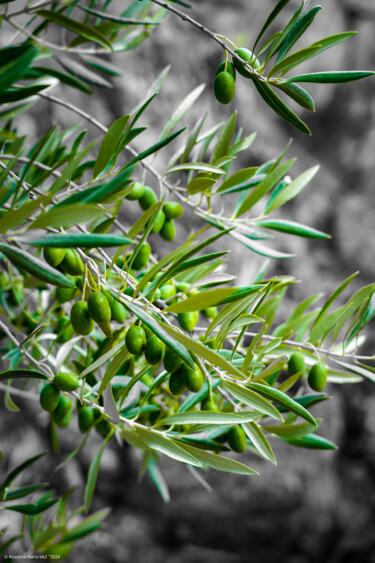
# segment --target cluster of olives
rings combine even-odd
[[[309,370],[307,376],[307,380],[309,385],[311,389],[315,391],[320,392],[324,389],[327,381],[327,371],[325,365],[322,363],[317,362],[312,365]],[[291,375],[293,375],[297,373],[301,373],[301,377],[306,374],[306,366],[304,358],[302,354],[298,352],[295,352],[290,355],[288,362],[288,370]]]
[[[51,414],[52,419],[58,427],[65,428],[71,423],[73,416],[73,402],[71,398],[60,392],[71,392],[77,390],[79,386],[79,380],[76,374],[61,372],[55,375],[52,383],[48,383],[41,389],[40,396],[40,403],[43,409]],[[94,426],[100,435],[106,437],[112,431],[113,426],[102,414],[99,410],[77,401],[78,417],[78,425],[81,432],[86,433]]]
[[[176,233],[175,220],[182,216],[183,212],[183,208],[178,202],[166,202],[157,214],[152,226],[150,234],[159,234],[164,240],[169,241],[174,240]],[[131,201],[137,200],[142,210],[145,211],[157,203],[159,200],[154,190],[140,182],[135,182],[126,198]]]
[[[243,76],[249,79],[252,79],[252,73],[246,69],[245,65],[233,57],[233,62],[223,61],[218,67],[214,84],[214,91],[216,99],[223,104],[227,104],[231,102],[235,93],[236,70]],[[238,48],[234,52],[256,70],[260,68],[260,63],[256,56],[247,48]]]

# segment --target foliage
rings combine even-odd
[[[146,470],[165,501],[169,500],[168,488],[157,464],[161,454],[201,470],[212,469],[246,475],[257,473],[244,463],[226,455],[229,450],[242,454],[246,449],[272,463],[277,463],[270,443],[277,438],[292,446],[317,449],[335,449],[335,445],[316,433],[321,422],[310,411],[315,404],[327,399],[325,384],[374,380],[373,369],[355,354],[365,340],[364,330],[375,314],[372,283],[342,301],[341,295],[356,275],[351,276],[319,306],[317,294],[300,303],[283,323],[275,324],[275,316],[288,288],[296,282],[290,275],[265,278],[265,267],[248,286],[235,285],[235,277],[224,272],[226,251],[214,251],[215,242],[227,236],[262,256],[279,259],[292,256],[277,249],[270,232],[313,238],[329,238],[327,234],[312,227],[274,216],[274,212],[297,196],[316,176],[318,165],[291,179],[294,158],[285,160],[288,147],[275,159],[252,167],[235,169],[236,156],[253,145],[255,134],[245,135],[236,125],[236,115],[206,131],[204,115],[188,131],[176,128],[205,88],[199,85],[180,102],[164,126],[157,141],[139,153],[132,142],[146,130],[136,123],[156,98],[169,71],[163,70],[134,110],[116,120],[109,128],[72,103],[49,93],[60,83],[89,95],[98,87],[111,87],[110,77],[120,74],[102,55],[138,48],[170,12],[198,27],[225,50],[225,61],[220,63],[213,91],[220,102],[230,103],[242,75],[274,112],[307,134],[310,129],[287,104],[291,99],[305,109],[314,110],[314,100],[299,83],[338,83],[361,79],[374,73],[365,71],[325,72],[285,76],[307,60],[351,37],[355,32],[339,33],[296,51],[291,50],[322,9],[318,6],[307,9],[303,3],[284,28],[263,39],[289,1],[279,0],[249,51],[206,29],[174,5],[190,7],[183,1],[136,0],[120,15],[113,14],[108,1],[101,10],[75,2],[31,3],[19,10],[2,1],[2,24],[18,29],[24,42],[0,49],[1,107],[0,323],[3,352],[9,368],[0,374],[6,385],[6,408],[18,410],[11,397],[13,381],[26,380],[30,392],[41,395],[41,406],[49,412],[52,446],[58,448],[56,426],[69,427],[74,412],[85,438],[66,461],[77,455],[93,427],[103,439],[89,469],[82,508],[67,517],[66,498],[52,499],[52,491],[40,494],[45,484],[38,483],[12,489],[13,479],[40,456],[34,457],[9,473],[1,485],[0,492],[5,508],[25,515],[32,549],[46,555],[67,557],[77,540],[98,529],[106,511],[82,518],[78,525],[70,526],[71,518],[90,508],[104,450],[114,436],[140,450],[143,457],[142,472]],[[19,136],[16,121],[39,100],[62,105],[101,131],[102,140],[84,145],[86,131],[79,125],[62,132],[54,125],[38,140]],[[202,228],[159,260],[151,248],[156,237],[173,242],[182,215],[188,208],[201,219]],[[141,209],[137,221],[127,229],[119,218],[125,211],[124,201]],[[169,145],[175,149],[161,173],[158,156]],[[49,41],[58,29],[67,40],[66,46]],[[26,504],[11,503],[26,496],[33,498]],[[5,539],[3,551],[19,536]],[[307,391],[308,382],[316,394]]]

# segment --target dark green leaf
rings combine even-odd
[[[117,145],[129,120],[130,115],[125,115],[114,122],[107,131],[101,143],[93,171],[93,179],[97,177],[108,165],[115,151]]]
[[[98,218],[105,214],[108,210],[97,205],[93,204],[83,204],[79,205],[73,204],[71,205],[65,205],[62,207],[55,207],[49,211],[42,213],[36,220],[32,222],[29,228],[32,229],[36,229],[50,227],[63,227],[67,228],[79,224],[85,223]]]
[[[49,378],[43,373],[31,370],[21,369],[14,369],[0,373],[0,379],[9,379],[30,378],[48,380]]]
[[[280,219],[264,219],[257,221],[257,225],[267,229],[269,229],[297,236],[309,238],[330,238],[330,235],[316,229],[292,221]]]
[[[314,101],[310,94],[305,90],[301,87],[296,84],[290,83],[286,84],[283,82],[274,82],[273,85],[279,89],[291,98],[296,102],[302,107],[311,111],[315,111],[315,106]]]
[[[344,83],[348,82],[362,79],[371,76],[375,75],[375,72],[371,71],[328,71],[326,72],[322,72],[306,74],[292,77],[285,80],[285,83],[303,82],[308,83]]]
[[[276,18],[278,15],[285,7],[289,2],[289,0],[279,0],[279,1],[268,17],[257,37],[253,47],[253,51],[255,51],[255,49],[259,41],[265,32]]]
[[[328,440],[318,435],[312,434],[298,439],[294,439],[280,438],[294,446],[309,449],[332,450],[338,449],[336,445]]]
[[[164,138],[140,154],[128,163],[127,168],[138,162],[143,160],[152,154],[153,154],[171,142],[185,130],[185,127],[172,134]]]
[[[104,441],[98,450],[93,460],[90,465],[88,473],[87,480],[85,488],[85,496],[84,507],[86,512],[89,510],[91,503],[92,498],[96,485],[99,469],[100,465],[101,457],[107,444],[110,434]]]
[[[34,515],[39,514],[52,506],[58,502],[59,502],[59,498],[54,500],[39,501],[35,503],[28,504],[22,505],[14,505],[5,507],[5,509],[15,511],[27,515]]]
[[[34,246],[64,248],[75,248],[79,247],[84,248],[94,248],[99,247],[104,248],[111,247],[124,246],[132,243],[133,240],[122,235],[108,234],[78,233],[73,233],[69,234],[50,235],[37,239],[30,239],[21,241],[26,244]]]
[[[293,46],[304,33],[312,23],[315,18],[317,14],[322,8],[321,6],[315,6],[300,17],[297,21],[284,40],[278,55],[276,62],[276,64],[281,61]]]

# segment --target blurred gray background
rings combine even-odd
[[[330,388],[333,399],[313,409],[314,415],[325,418],[319,432],[339,445],[338,452],[306,451],[272,441],[278,461],[277,468],[249,454],[244,460],[261,474],[253,479],[210,471],[205,475],[213,491],[205,491],[182,465],[163,458],[161,466],[171,490],[172,501],[165,505],[146,476],[139,482],[140,459],[136,451],[112,443],[103,456],[93,510],[109,506],[113,509],[102,530],[78,544],[70,559],[76,563],[103,561],[110,563],[245,563],[249,562],[328,563],[375,563],[375,431],[375,387],[366,381],[362,384]],[[63,87],[60,93],[108,125],[134,107],[167,63],[173,66],[162,90],[142,121],[150,126],[149,137],[141,137],[133,143],[141,150],[154,140],[179,100],[200,83],[208,83],[202,98],[183,121],[190,126],[203,111],[208,111],[207,128],[238,110],[238,122],[246,135],[257,130],[258,136],[250,150],[238,158],[238,167],[252,166],[278,156],[292,136],[294,141],[287,155],[298,157],[293,176],[320,162],[322,168],[310,186],[278,215],[302,222],[332,234],[332,240],[314,241],[279,237],[277,248],[297,253],[297,258],[270,263],[268,274],[292,274],[302,281],[286,298],[285,313],[289,315],[295,301],[321,291],[327,294],[356,269],[361,272],[352,289],[373,281],[375,272],[374,247],[375,95],[375,78],[346,85],[308,85],[316,101],[316,114],[297,109],[312,131],[312,138],[300,133],[275,116],[245,79],[238,79],[235,100],[228,106],[220,106],[213,97],[212,86],[217,66],[224,57],[219,46],[202,33],[172,15],[139,49],[111,58],[124,73],[113,81],[113,90],[96,89],[97,96],[90,99]],[[305,70],[375,69],[375,6],[373,0],[322,0],[323,9],[298,47],[307,45],[323,37],[346,30],[358,30],[360,34],[303,65]],[[214,31],[235,40],[238,34],[248,34],[250,45],[275,2],[243,0],[196,0],[189,14]],[[18,426],[19,415],[4,411],[3,429],[8,428],[4,451],[13,465],[47,446],[46,429],[47,419],[35,404],[21,403],[28,421],[27,430]],[[92,436],[82,452],[64,469],[52,476],[52,484],[61,493],[76,484],[76,500],[81,498],[88,467],[101,439]],[[44,133],[52,121],[66,128],[78,119],[61,107],[40,103],[20,122],[20,132]],[[237,273],[240,283],[249,283],[265,259],[233,244],[227,270]],[[61,433],[62,453],[52,455],[57,463],[77,445],[76,421],[69,430]],[[192,227],[202,226],[199,220],[187,214],[178,223],[178,242],[185,240]],[[284,25],[299,3],[292,0],[277,22]],[[374,352],[374,335],[370,332],[363,353]],[[123,11],[125,2],[111,2],[113,14]],[[38,481],[48,477],[48,465],[43,467]],[[165,250],[154,245],[157,253]]]

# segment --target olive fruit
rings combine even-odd
[[[60,303],[62,304],[71,301],[75,296],[77,292],[77,287],[71,288],[57,287],[55,292],[56,300]]]
[[[70,392],[76,390],[79,386],[79,380],[76,374],[60,372],[61,373],[56,374],[53,381],[53,384],[58,390]]]
[[[168,347],[167,347],[165,351],[164,357],[163,360],[163,365],[166,371],[172,373],[178,370],[183,365],[183,361],[181,357],[172,349]]]
[[[56,409],[53,412],[52,417],[54,421],[57,425],[61,427],[65,427],[69,425],[71,421],[72,417],[73,409],[73,402],[69,397],[65,396],[60,396]]]
[[[303,355],[299,352],[295,352],[290,355],[288,362],[288,370],[291,376],[299,372],[301,372],[301,376],[305,375],[306,368],[305,361]]]
[[[52,413],[56,408],[58,404],[60,395],[59,391],[52,383],[48,383],[48,384],[44,386],[40,393],[40,404],[42,408],[48,412]]]
[[[210,319],[214,319],[217,315],[218,314],[218,310],[217,307],[212,306],[214,307],[209,307],[202,310],[203,315]]]
[[[81,258],[75,249],[67,249],[65,255],[64,259],[62,260],[61,265],[65,273],[75,276],[82,275],[84,272],[84,265]]]
[[[241,426],[234,426],[228,431],[227,436],[227,441],[229,446],[234,452],[241,453],[245,452],[247,447],[246,442],[246,435],[244,431]]]
[[[127,316],[127,312],[125,307],[118,301],[114,299],[112,304],[111,307],[111,319],[116,322],[122,324],[123,324]]]
[[[223,61],[223,62],[219,64],[216,74],[218,74],[222,72],[228,72],[232,75],[235,80],[236,78],[236,70],[234,64],[231,62],[227,62],[227,67],[225,61]],[[225,67],[226,65],[226,69]]]
[[[176,292],[179,293],[187,293],[190,287],[190,285],[186,283],[181,282],[176,284]]]
[[[164,211],[160,210],[159,210],[156,215],[156,216],[153,221],[152,226],[150,233],[150,235],[159,233],[163,227],[165,222],[165,215]]]
[[[319,363],[315,363],[310,369],[308,375],[308,383],[311,388],[315,391],[319,392],[323,390],[326,384],[327,378],[327,373],[326,369],[324,365]]]
[[[104,294],[97,292],[90,294],[87,303],[88,311],[90,316],[98,323],[105,322],[109,322],[111,318],[111,309],[109,305],[108,301]]]
[[[139,326],[133,325],[127,331],[125,339],[126,346],[129,352],[134,355],[141,355],[145,349],[146,341],[146,337],[145,332],[143,328]]]
[[[175,222],[172,220],[165,220],[164,224],[159,233],[162,238],[167,241],[171,241],[174,240],[176,233]]]
[[[158,199],[156,194],[154,190],[150,187],[146,186],[144,190],[144,193],[142,197],[138,200],[139,202],[140,207],[145,211],[158,202]]]
[[[197,311],[193,311],[195,312],[190,312],[178,313],[177,317],[178,319],[179,324],[182,329],[188,332],[189,332],[193,331],[198,321],[199,317],[199,312]]]
[[[0,289],[2,289],[7,286],[8,280],[8,276],[2,271],[0,271]]]
[[[63,260],[65,256],[67,250],[63,248],[45,247],[43,249],[43,256],[46,262],[51,266],[56,268]]]
[[[94,424],[95,422],[95,409],[91,407],[84,407],[79,410],[78,415],[78,424],[80,431],[85,433],[89,431]]]
[[[111,307],[114,299],[112,295],[109,292],[109,291],[102,287],[101,292],[106,298],[110,307]]]
[[[244,48],[240,48],[235,50],[235,52],[238,56],[255,69],[260,68],[260,63],[256,56],[248,49]],[[247,78],[252,78],[252,73],[245,68],[244,64],[237,60],[238,59],[233,59],[233,62],[236,69],[241,75]]]
[[[186,386],[190,391],[195,393],[201,390],[204,382],[204,378],[203,374],[198,366],[195,366],[195,370],[186,364],[183,364],[181,370],[183,381]]]
[[[222,72],[217,74],[215,79],[214,86],[214,93],[216,98],[219,102],[223,104],[227,104],[231,102],[234,96],[235,92],[235,81],[232,75],[228,72]]]
[[[183,393],[185,391],[186,387],[182,377],[181,371],[176,371],[172,373],[171,374],[169,378],[169,388],[170,392],[174,395],[179,395]]]
[[[171,283],[167,283],[169,284],[165,284],[160,287],[160,299],[164,301],[164,300],[169,299],[175,296],[176,294],[176,287]]]
[[[139,248],[138,248],[131,266],[134,270],[142,270],[147,264],[149,260],[151,252],[151,246],[147,243],[142,243]]]
[[[202,401],[201,404],[201,410],[208,411],[219,411],[219,408],[216,402],[207,397],[207,398]]]
[[[71,324],[69,317],[60,317],[57,322],[56,328],[56,332],[57,336],[56,342],[61,343],[66,343],[72,338],[74,334],[74,330]]]
[[[88,306],[86,302],[78,301],[74,303],[71,309],[70,319],[73,327],[76,332],[81,335],[87,335],[91,333],[94,327],[94,321],[91,317],[88,310]]]
[[[133,200],[138,200],[143,197],[145,191],[145,187],[143,183],[139,182],[135,182],[133,185],[131,190],[125,198],[128,200],[135,201]]]
[[[105,438],[109,435],[112,430],[113,426],[107,419],[103,418],[97,422],[95,427],[97,431],[101,436]]]
[[[146,340],[145,351],[145,357],[148,363],[152,365],[157,365],[163,358],[165,350],[165,345],[156,335],[152,335]]]
[[[166,202],[163,206],[163,210],[165,214],[166,219],[170,220],[175,219],[176,219],[182,216],[183,212],[183,208],[180,203],[174,202]]]

